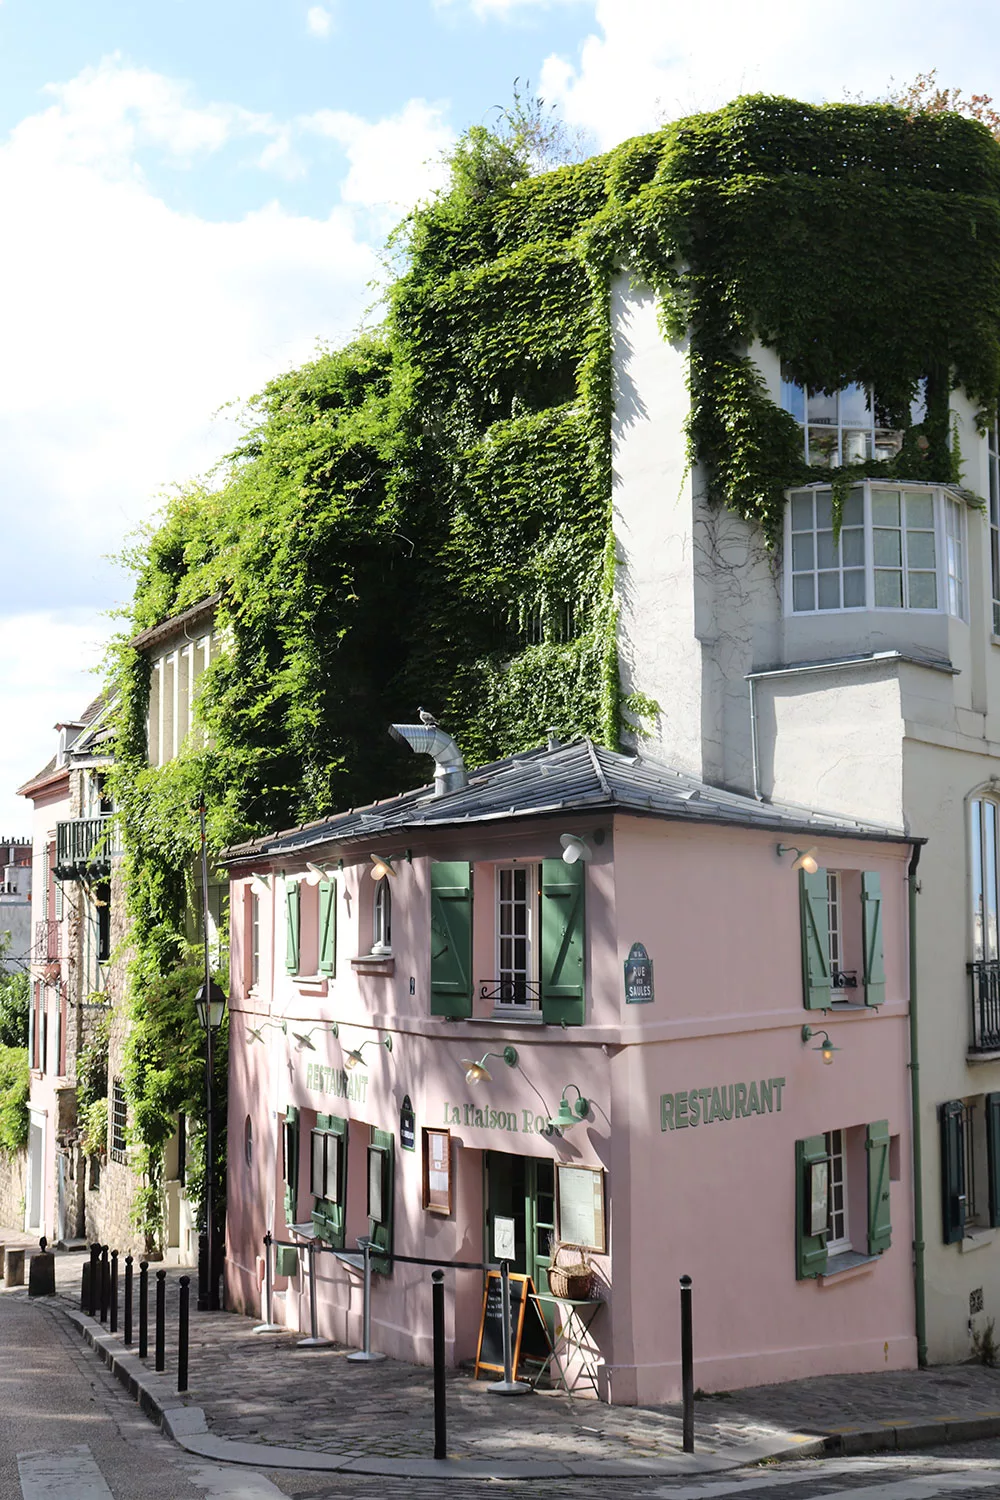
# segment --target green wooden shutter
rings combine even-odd
[[[939,1107],[941,1135],[941,1160],[943,1239],[946,1244],[960,1242],[964,1238],[966,1196],[964,1162],[963,1104],[959,1099],[942,1103]]]
[[[803,1279],[817,1277],[825,1271],[827,1263],[826,1230],[816,1235],[810,1234],[810,1208],[811,1170],[814,1164],[828,1160],[825,1136],[819,1135],[795,1142],[796,1196],[796,1278]]]
[[[391,1256],[393,1247],[394,1191],[394,1134],[372,1127],[371,1148],[380,1149],[385,1155],[384,1218],[380,1223],[369,1219],[369,1230],[372,1240],[372,1268],[382,1274],[389,1274],[391,1267]]]
[[[829,1009],[831,1002],[831,987],[827,873],[824,868],[811,873],[800,869],[800,908],[803,974],[803,1003],[806,1008]]]
[[[319,960],[318,973],[334,976],[336,972],[336,883],[323,881],[318,885],[318,926],[319,930],[318,945]]]
[[[337,1189],[337,1202],[316,1195],[314,1182],[310,1183],[314,1196],[312,1223],[318,1236],[335,1249],[343,1249],[345,1241],[345,1217],[347,1176],[348,1122],[346,1118],[334,1115],[317,1114],[315,1135],[327,1135],[338,1140]]]
[[[865,1004],[869,1006],[881,1006],[885,1000],[885,977],[883,948],[880,875],[876,872],[863,872],[862,877],[862,898],[863,976]]]
[[[464,861],[431,863],[431,1015],[452,1017],[470,1017],[472,1012],[472,917],[473,905],[471,865]]]
[[[297,1207],[299,1163],[299,1112],[296,1107],[286,1106],[283,1140],[284,1145],[285,1215],[286,1223],[290,1225],[295,1222]]]
[[[297,882],[291,882],[286,887],[286,970],[292,974],[297,974],[299,969],[300,937],[300,919],[301,893]]]
[[[883,1120],[869,1124],[867,1128],[866,1148],[868,1157],[868,1253],[872,1255],[881,1253],[891,1245],[889,1152],[890,1144],[888,1122]]]
[[[990,1223],[993,1227],[1000,1226],[1000,1093],[994,1092],[985,1095],[985,1113],[989,1186],[989,1201]]]
[[[542,1010],[544,1022],[571,1025],[583,1025],[585,1016],[584,975],[585,926],[584,921],[585,861],[568,865],[560,859],[547,859],[542,861],[541,932],[540,969]]]

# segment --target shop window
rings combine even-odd
[[[872,1257],[880,1254],[891,1245],[890,1197],[892,1144],[886,1120],[864,1126],[836,1129],[796,1143],[796,1272],[798,1280],[834,1273],[857,1261],[857,1256]]]
[[[345,1241],[345,1211],[347,1190],[348,1122],[345,1118],[332,1115],[317,1114],[315,1127],[310,1136],[310,1190],[314,1200],[311,1218],[317,1234],[335,1249],[342,1249]]]
[[[299,1112],[296,1107],[288,1106],[285,1111],[284,1125],[282,1135],[283,1159],[284,1202],[286,1224],[291,1225],[296,1222],[298,1191],[299,1165]]]
[[[942,1221],[944,1243],[959,1242],[973,1230],[1000,1226],[1000,1092],[945,1102],[939,1108],[942,1160]]]
[[[879,1006],[885,1001],[885,983],[880,876],[877,872],[800,870],[800,914],[803,964],[803,1001],[806,1008],[827,1010],[854,1005]]]
[[[127,1163],[127,1102],[122,1079],[116,1076],[113,1080],[112,1088],[110,1130],[110,1156],[112,1160],[123,1164]]]
[[[373,935],[371,951],[373,955],[390,955],[392,951],[392,895],[389,877],[385,877],[377,882],[373,902]]]

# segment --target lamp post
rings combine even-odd
[[[201,857],[203,949],[204,953],[204,980],[195,997],[198,1018],[206,1037],[205,1220],[205,1275],[199,1275],[198,1310],[219,1310],[219,1300],[215,1240],[214,1203],[214,1116],[213,1073],[213,1033],[221,1024],[225,1012],[226,994],[211,977],[208,926],[208,866],[206,832],[206,805],[203,791],[198,800]]]

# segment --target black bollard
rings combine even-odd
[[[105,1244],[101,1249],[101,1260],[100,1264],[101,1276],[100,1311],[100,1323],[106,1323],[110,1304],[110,1272],[109,1249]]]
[[[82,1267],[82,1278],[80,1308],[81,1312],[86,1312],[89,1306],[90,1266],[89,1261],[84,1261]]]
[[[432,1305],[434,1388],[434,1459],[446,1459],[446,1403],[445,1380],[445,1337],[444,1272],[439,1269],[432,1272]]]
[[[140,1263],[139,1294],[139,1344],[138,1349],[139,1357],[143,1359],[148,1358],[148,1264],[145,1260]]]
[[[692,1298],[692,1278],[685,1275],[680,1278],[681,1352],[683,1419],[683,1452],[694,1453],[694,1384],[693,1361]]]
[[[188,1353],[190,1277],[185,1275],[180,1278],[179,1287],[179,1312],[177,1357],[178,1361],[177,1384],[177,1392],[186,1392],[188,1385]]]
[[[155,1349],[154,1368],[156,1372],[161,1373],[165,1370],[165,1294],[166,1272],[163,1268],[156,1272],[155,1307]]]
[[[88,1313],[91,1318],[96,1317],[99,1301],[100,1273],[100,1258],[101,1248],[99,1244],[95,1244],[90,1247],[90,1275],[89,1280]]]
[[[132,1343],[132,1315],[133,1293],[133,1257],[129,1252],[125,1259],[124,1296],[124,1329],[123,1342],[126,1347],[130,1347]]]

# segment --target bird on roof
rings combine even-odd
[[[432,728],[438,727],[438,722],[436,716],[431,712],[421,707],[418,710],[420,721],[425,727]]]

